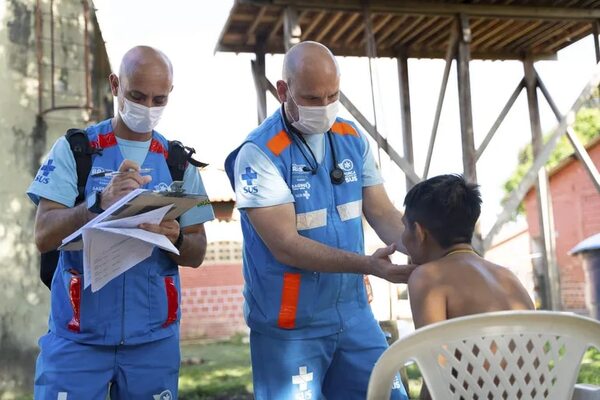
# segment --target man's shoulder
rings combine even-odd
[[[443,279],[443,275],[445,275],[445,271],[440,260],[436,260],[418,266],[411,274],[408,283],[409,287],[413,287],[417,286],[421,288],[431,286]]]
[[[285,127],[281,116],[281,112],[278,110],[269,117],[263,121],[260,125],[252,130],[249,134],[247,140],[251,140],[262,139],[268,140],[274,136],[281,133],[283,130],[285,133]]]

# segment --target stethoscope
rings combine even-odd
[[[303,172],[311,172],[312,175],[316,175],[319,164],[315,155],[303,136],[297,129],[289,124],[284,108],[283,103],[282,106],[281,111],[286,129],[292,140],[298,147],[301,153],[308,165],[303,167]],[[333,168],[329,173],[332,184],[339,185],[345,182],[343,170],[338,166],[334,143],[333,142],[331,130],[328,130],[326,134],[331,148],[333,163]],[[308,149],[313,162],[310,161],[304,150],[304,146]],[[300,140],[303,146],[297,141]]]

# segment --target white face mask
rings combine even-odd
[[[336,101],[326,106],[301,106],[294,100],[289,91],[290,97],[297,107],[300,120],[292,122],[292,126],[299,130],[301,133],[308,134],[322,134],[328,131],[334,123],[339,110],[339,100]]]
[[[151,108],[135,103],[123,97],[124,103],[123,110],[119,110],[120,117],[130,130],[139,133],[147,133],[152,131],[158,123],[166,106],[156,107],[151,107]]]

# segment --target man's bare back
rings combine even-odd
[[[472,314],[505,310],[527,310],[535,308],[528,294],[517,278],[510,270],[490,262],[469,251],[460,251],[420,266],[414,271],[409,280],[408,285],[415,327],[419,327],[444,320]]]

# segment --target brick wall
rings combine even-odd
[[[600,231],[600,196],[593,185],[587,173],[577,159],[559,170],[550,177],[550,187],[556,236],[556,252],[561,282],[561,295],[564,308],[568,310],[585,310],[585,300],[584,295],[585,279],[580,258],[568,255],[567,252],[578,243],[588,237]],[[533,240],[539,237],[539,225],[535,190],[531,190],[525,198],[525,206],[530,234]],[[600,142],[588,149],[591,158],[596,167],[600,169]]]
[[[242,293],[243,285],[242,268],[241,263],[229,264],[212,264],[209,260],[208,265],[204,265],[197,269],[185,268],[180,269],[182,288],[182,305],[181,338],[185,340],[203,338],[220,339],[227,338],[239,332],[246,332],[247,328],[243,316],[243,297]]]

